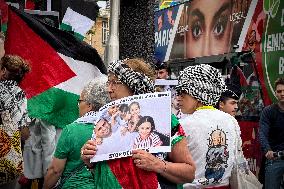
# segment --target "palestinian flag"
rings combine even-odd
[[[54,125],[61,128],[75,120],[78,116],[77,100],[84,85],[89,81],[102,74],[106,74],[106,69],[101,59],[96,50],[84,42],[80,41],[71,34],[48,25],[34,18],[33,16],[9,6],[9,17],[7,35],[5,46],[6,54],[16,54],[27,60],[31,65],[32,70],[22,81],[21,86],[26,93],[28,100],[28,111],[30,116],[45,120]]]
[[[92,27],[95,23],[96,18],[98,14],[99,7],[96,2],[97,1],[69,1],[63,0],[62,3],[63,11],[65,12],[62,20],[61,29],[64,30],[69,31],[73,31],[75,36],[82,40],[83,40],[86,34]]]

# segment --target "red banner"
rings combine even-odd
[[[260,167],[261,161],[261,157],[262,157],[261,153],[260,144],[258,139],[259,123],[255,121],[239,121],[239,123],[241,131],[241,136],[243,143],[243,148],[244,155],[247,159],[249,164],[250,169],[254,174],[258,175]]]

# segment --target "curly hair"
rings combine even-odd
[[[107,89],[106,85],[107,77],[103,75],[99,77],[98,77],[91,81],[83,88],[82,92],[82,96],[86,102],[90,104],[92,106],[92,110],[94,111],[98,111],[101,107],[111,101],[107,93]]]
[[[15,55],[4,55],[1,59],[0,63],[1,67],[1,69],[6,68],[7,70],[8,71],[6,76],[5,77],[6,80],[13,80],[17,82],[17,83],[21,82],[25,74],[29,72],[31,69],[29,64],[23,59],[19,56]]]

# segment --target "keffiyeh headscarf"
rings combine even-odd
[[[209,106],[211,105],[215,105],[218,101],[222,93],[226,90],[226,86],[220,72],[215,68],[209,65],[205,64],[200,64],[202,65],[190,66],[181,71],[178,80],[178,84],[176,87],[176,89],[178,93],[185,92],[195,98],[200,102],[205,105]]]
[[[155,92],[154,91],[154,82],[147,76],[141,73],[137,72],[136,72],[129,67],[128,65],[123,63],[123,60],[118,60],[109,64],[108,69],[108,71],[114,74],[118,77],[118,80],[122,82],[128,86],[132,91],[134,95],[149,93]]]

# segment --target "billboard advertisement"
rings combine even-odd
[[[155,12],[155,57],[157,62],[161,62],[192,58],[216,55],[221,55],[234,52],[253,52],[255,58],[254,63],[257,71],[256,75],[260,82],[263,95],[263,99],[265,106],[276,101],[274,90],[274,83],[277,78],[284,76],[284,1],[274,0],[193,0],[181,4],[164,9]]]
[[[212,1],[204,0],[194,0],[182,4],[165,9],[156,12],[155,17],[155,57],[160,61],[166,61],[170,59],[191,58],[222,54],[232,52],[234,48],[237,48],[242,45],[246,33],[252,16],[249,11],[249,9],[254,9],[256,5],[256,2],[252,0],[216,0]]]

